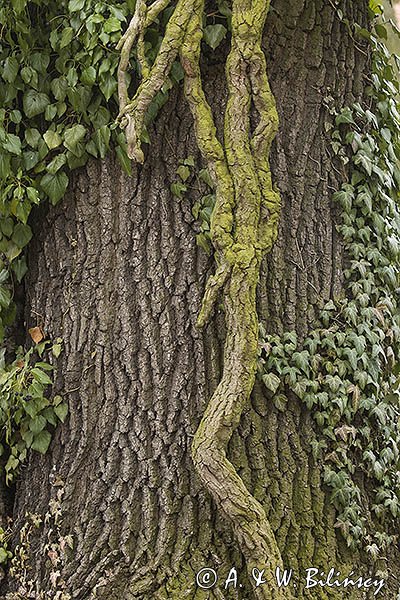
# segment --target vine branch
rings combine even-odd
[[[200,65],[204,0],[179,0],[168,23],[159,52],[149,72],[142,71],[143,78],[132,100],[126,100],[126,81],[127,57],[134,41],[144,35],[148,16],[134,16],[122,43],[119,77],[120,86],[120,116],[124,115],[129,156],[142,163],[144,158],[140,138],[147,109],[167,78],[174,61],[179,56],[184,73],[184,92],[193,117],[197,144],[208,168],[215,187],[216,202],[211,221],[211,238],[215,249],[216,273],[208,280],[198,321],[200,328],[206,324],[221,291],[224,299],[226,327],[225,356],[222,378],[210,400],[193,440],[192,454],[195,467],[203,483],[231,524],[250,571],[268,563],[267,585],[255,589],[256,597],[271,600],[283,600],[291,597],[288,589],[278,587],[274,575],[276,566],[282,566],[282,559],[272,530],[263,508],[248,490],[226,455],[228,443],[237,427],[254,385],[257,361],[258,323],[256,308],[256,291],[262,257],[271,248],[276,238],[280,208],[280,195],[273,189],[269,160],[270,147],[278,128],[278,115],[268,81],[265,57],[261,47],[262,34],[270,4],[269,0],[233,0],[231,49],[226,64],[228,98],[225,112],[223,141],[218,140],[214,117],[203,90]],[[253,104],[260,119],[255,130],[251,132],[250,113]],[[145,15],[137,5],[135,14]],[[161,6],[161,0],[150,6]]]

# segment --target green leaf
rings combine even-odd
[[[12,269],[16,276],[18,283],[20,283],[25,275],[27,271],[27,268],[26,261],[25,257],[22,257],[22,258],[12,263]]]
[[[81,82],[85,85],[91,86],[95,83],[96,79],[96,69],[92,66],[88,67],[82,71],[80,78]]]
[[[9,457],[7,462],[5,466],[5,470],[8,471],[6,472],[15,470],[18,466],[19,465],[19,461],[15,456],[11,454]]]
[[[227,30],[222,24],[216,24],[214,25],[208,25],[204,30],[204,40],[214,51],[226,36]]]
[[[44,112],[48,104],[50,104],[50,100],[47,94],[38,92],[36,90],[30,89],[24,94],[23,101],[23,105],[24,111],[26,115],[29,119],[38,115]]]
[[[6,138],[2,145],[4,149],[13,154],[20,155],[21,153],[21,141],[19,137],[13,134],[6,134]]]
[[[36,367],[32,369],[31,373],[35,380],[44,385],[49,385],[53,384],[51,379],[45,372],[40,369]]]
[[[117,89],[117,82],[115,78],[108,70],[107,72],[102,74],[99,86],[102,93],[107,101],[108,101]]]
[[[67,159],[66,155],[62,153],[63,154],[58,154],[47,166],[47,172],[53,174],[54,174],[67,163]]]
[[[29,421],[29,428],[32,433],[36,435],[37,434],[43,430],[46,426],[47,425],[47,421],[44,416],[40,415],[38,415]]]
[[[6,58],[2,72],[2,78],[7,82],[11,84],[13,83],[17,75],[19,68],[19,62],[14,56],[10,56]]]
[[[33,68],[37,71],[42,74],[46,74],[46,72],[50,62],[50,56],[47,51],[41,50],[40,52],[36,52],[31,55],[29,60]]]
[[[19,223],[15,226],[12,237],[11,239],[18,248],[24,248],[28,244],[32,237],[32,231],[29,225],[22,223]]]
[[[199,178],[211,188],[214,188],[213,183],[209,173],[208,169],[202,169],[199,173]]]
[[[40,138],[41,140],[41,135],[39,131],[37,129],[33,128],[28,128],[25,132],[25,139],[27,143],[28,144],[33,148],[37,148]]]
[[[280,378],[275,374],[273,373],[268,373],[264,375],[263,374],[262,380],[265,385],[271,392],[275,394],[279,387],[281,382]]]
[[[51,86],[51,90],[55,98],[59,101],[63,101],[64,100],[67,93],[68,85],[68,83],[65,77],[60,77],[52,80],[50,86]]]
[[[53,121],[57,113],[57,105],[55,104],[50,104],[46,107],[45,114],[45,119],[48,121]]]
[[[65,404],[60,404],[54,408],[54,411],[57,416],[60,420],[60,421],[64,423],[65,420],[68,413],[68,406]]]
[[[54,174],[49,173],[44,175],[41,180],[40,184],[42,188],[46,193],[49,197],[51,202],[53,205],[57,204],[64,195],[68,186],[68,176],[63,172],[58,172]]]
[[[188,179],[190,175],[190,171],[189,167],[184,165],[180,165],[176,171],[179,176],[184,183],[187,179]]]
[[[4,564],[5,563],[9,560],[10,556],[10,554],[4,547],[0,547],[0,564]]]
[[[11,0],[11,2],[12,6],[17,14],[18,14],[24,10],[28,0]]]
[[[118,160],[124,171],[128,176],[132,176],[132,164],[124,148],[120,146],[116,146],[116,153]]]
[[[31,202],[35,204],[39,204],[40,203],[40,199],[38,190],[30,186],[26,189],[27,195],[28,197]]]
[[[115,17],[109,17],[105,22],[103,26],[103,30],[107,33],[111,33],[113,32],[120,31],[121,27],[121,22]]]
[[[54,344],[52,348],[52,352],[55,358],[57,358],[60,356],[62,349],[62,345],[60,344]]]
[[[44,455],[47,451],[51,441],[51,434],[47,431],[42,431],[36,435],[32,444],[31,448],[36,451]]]
[[[5,287],[4,286],[0,286],[0,307],[5,308],[6,308],[10,305],[11,299],[11,295],[9,290]]]
[[[64,146],[72,152],[76,149],[78,143],[84,139],[86,133],[86,129],[82,124],[77,124],[69,128],[64,131]]]
[[[385,26],[381,24],[376,24],[375,26],[375,30],[378,36],[382,39],[387,40],[388,36],[388,34],[387,30]]]
[[[181,199],[183,198],[183,194],[187,191],[187,187],[183,183],[177,182],[172,184],[171,183],[170,189],[173,195],[178,198]]]
[[[56,132],[51,130],[48,130],[43,136],[44,139],[49,149],[53,149],[57,147],[62,143],[62,139],[60,135]]]
[[[100,157],[103,159],[106,155],[109,148],[109,144],[110,140],[111,132],[108,126],[104,125],[96,131],[93,137],[94,142],[95,142],[99,152]]]
[[[70,0],[69,3],[68,8],[71,13],[74,12],[76,12],[82,10],[85,4],[85,0]]]
[[[10,113],[10,119],[13,123],[18,124],[20,123],[22,119],[22,115],[20,111],[18,110],[12,110]]]
[[[336,125],[343,124],[354,124],[353,114],[351,108],[349,107],[345,107],[341,112],[335,119]]]
[[[72,27],[66,27],[62,32],[60,43],[60,49],[64,48],[70,44],[73,38],[74,34]]]

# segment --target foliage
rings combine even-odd
[[[210,233],[211,221],[211,217],[215,204],[216,197],[214,191],[214,186],[207,168],[202,169],[198,172],[194,170],[195,164],[193,157],[191,156],[179,161],[179,166],[176,172],[178,177],[177,181],[171,184],[171,193],[180,200],[188,190],[188,180],[195,175],[196,180],[196,184],[195,188],[198,196],[192,207],[192,213],[198,224],[199,231],[196,235],[197,244],[209,255],[212,251],[212,246]],[[206,187],[206,193],[203,191]]]
[[[115,121],[118,112],[117,79],[118,52],[115,47],[120,38],[128,16],[134,10],[135,0],[123,2],[105,2],[90,0],[49,1],[39,0],[13,0],[0,8],[0,147],[0,343],[4,341],[5,329],[15,320],[14,289],[22,280],[27,270],[24,251],[32,237],[32,231],[28,222],[32,209],[44,201],[56,205],[66,193],[71,170],[84,166],[91,157],[103,159],[112,146],[123,169],[130,175],[131,165],[126,153],[126,143],[123,133],[116,128]],[[51,415],[51,409],[62,413],[66,408],[57,408],[56,404],[45,405],[44,387],[51,384],[47,373],[41,383],[33,373],[32,350],[22,355],[20,350],[12,364],[1,372],[3,397],[3,413],[10,402],[9,416],[1,421],[7,438],[1,451],[7,453],[6,448],[13,448],[6,465],[7,480],[11,481],[28,448],[44,451],[50,440],[50,434],[45,425],[34,434],[27,425],[26,406],[30,407],[31,388],[35,381],[36,396],[32,396],[42,407],[32,419],[36,419],[35,429],[48,422],[55,426],[57,418]],[[220,0],[220,17],[215,13],[206,21],[206,42],[214,49],[224,38],[229,27],[230,12],[225,1]],[[161,32],[172,12],[168,7],[146,33],[145,52],[149,65],[153,62],[161,43]],[[168,98],[168,90],[182,78],[182,69],[176,61],[163,88],[150,106],[146,120],[147,125]],[[131,60],[133,75],[140,70],[134,54]],[[20,373],[18,365],[22,361],[26,365]],[[144,140],[149,141],[145,130]],[[14,427],[17,437],[13,438]]]
[[[59,339],[57,344],[52,345],[48,342],[42,342],[25,352],[22,348],[17,349],[16,357],[11,365],[0,365],[0,451],[5,471],[7,484],[12,482],[18,473],[21,464],[26,460],[28,448],[44,454],[47,450],[51,440],[50,426],[55,427],[59,421],[64,422],[67,415],[68,409],[61,396],[57,395],[50,400],[45,395],[47,390],[52,383],[50,374],[54,367],[42,360],[37,361],[37,357],[41,358],[46,349],[51,352],[56,358],[59,354],[61,346]]]
[[[65,490],[64,483],[59,476],[55,476],[53,482],[53,492],[46,511],[45,515],[26,513],[24,523],[19,527],[16,537],[18,541],[13,553],[7,550],[7,540],[12,534],[11,524],[3,537],[0,529],[0,559],[3,551],[5,552],[9,561],[9,577],[13,582],[16,591],[7,593],[4,600],[25,600],[29,598],[33,600],[43,600],[50,596],[56,600],[71,600],[72,596],[68,591],[64,580],[61,574],[62,569],[66,562],[68,554],[72,551],[74,546],[72,534],[62,534],[63,522],[62,502]],[[33,544],[35,534],[40,529],[44,530],[46,542],[39,551],[46,559],[46,574],[51,584],[51,593],[39,589],[38,583],[31,575],[31,565],[34,555]],[[39,554],[36,546],[35,555]]]
[[[398,191],[400,183],[400,117],[396,101],[399,91],[399,84],[385,44],[386,30],[382,24],[372,33],[356,27],[358,34],[369,40],[372,51],[372,76],[367,101],[363,107],[358,103],[340,110],[335,119],[336,128],[332,132],[333,148],[343,163],[351,165],[349,179],[333,197],[341,207],[342,219],[338,229],[344,241],[348,262],[344,275],[349,298],[329,300],[321,310],[319,328],[314,329],[304,341],[298,340],[295,332],[288,332],[281,336],[267,336],[261,329],[260,375],[278,407],[284,410],[287,390],[294,392],[311,412],[320,434],[313,444],[314,456],[323,458],[325,482],[331,489],[331,499],[338,512],[336,525],[352,548],[361,542],[374,557],[397,539],[388,533],[388,523],[394,527],[400,515],[400,480],[399,476],[400,420],[400,313],[398,302],[400,267],[400,215],[398,201]],[[367,491],[373,494],[371,513],[366,512],[363,494]],[[375,1],[370,3],[375,15],[381,15],[381,10]]]

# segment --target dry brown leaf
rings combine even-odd
[[[28,331],[31,337],[35,344],[39,343],[43,340],[44,336],[43,332],[39,326],[31,328]]]

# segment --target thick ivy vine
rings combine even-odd
[[[392,58],[384,42],[387,36],[386,26],[379,20],[373,33],[356,26],[355,33],[369,40],[372,53],[372,76],[368,91],[369,101],[363,106],[358,103],[340,110],[336,117],[332,132],[332,147],[342,162],[351,164],[349,178],[332,199],[341,206],[341,223],[337,227],[344,241],[348,262],[344,275],[349,297],[338,300],[333,298],[323,306],[318,327],[303,341],[298,340],[295,332],[288,332],[281,336],[267,335],[261,328],[259,374],[278,408],[284,411],[287,401],[287,391],[291,390],[303,401],[315,421],[319,434],[313,443],[315,459],[323,459],[324,480],[331,491],[330,497],[337,510],[337,526],[351,547],[362,545],[376,559],[398,538],[393,533],[397,529],[400,505],[399,449],[400,445],[400,312],[398,303],[400,279],[400,219],[399,202],[400,170],[400,115],[398,111],[399,83],[395,69],[396,57]],[[375,18],[380,17],[383,11],[378,3],[370,2],[370,11]],[[367,512],[364,493],[372,493],[373,501]]]

